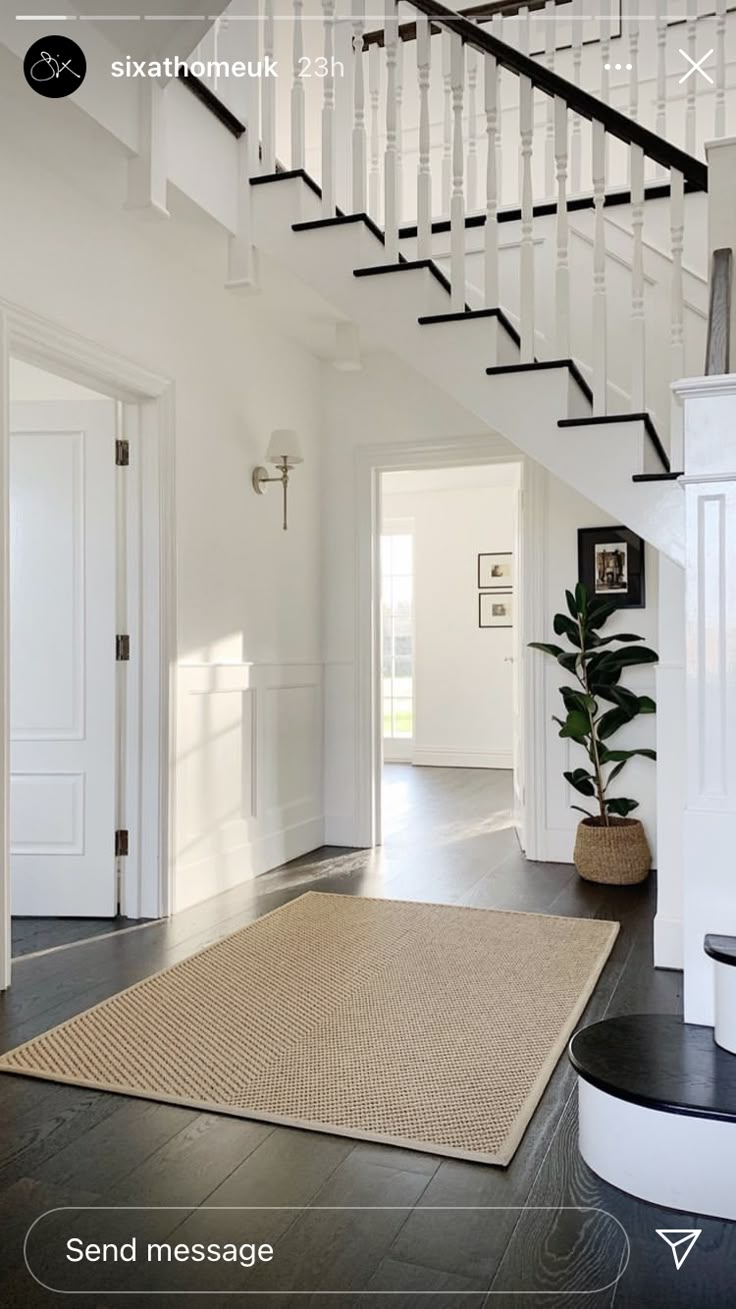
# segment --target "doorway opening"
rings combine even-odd
[[[382,748],[382,812],[384,836],[410,835],[438,812],[443,812],[447,843],[471,856],[474,841],[481,871],[487,872],[489,858],[502,861],[522,847],[520,644],[520,464],[499,462],[475,465],[383,471],[379,475],[380,705]]]
[[[138,547],[130,528],[140,517],[136,477],[130,478],[131,449],[136,407],[16,357],[9,358],[9,577],[8,600],[9,662],[9,861],[12,958],[19,958],[148,921],[151,896],[143,895],[136,867],[129,879],[130,836],[129,819],[139,787],[140,656],[132,651],[129,614],[137,589]]]

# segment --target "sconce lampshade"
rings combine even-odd
[[[272,432],[269,442],[266,455],[268,461],[277,464],[285,460],[289,466],[297,464],[304,460],[298,435],[296,431],[289,429],[277,429]]]

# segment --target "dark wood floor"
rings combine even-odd
[[[0,1076],[0,1305],[49,1306],[60,1299],[33,1282],[23,1264],[22,1245],[28,1226],[46,1210],[65,1205],[312,1206],[308,1214],[253,1214],[248,1228],[263,1242],[274,1232],[286,1287],[342,1286],[347,1272],[371,1295],[208,1296],[207,1306],[403,1306],[613,1306],[617,1309],[718,1309],[733,1304],[736,1285],[736,1226],[642,1204],[602,1183],[583,1166],[576,1149],[576,1110],[572,1069],[562,1058],[509,1169],[501,1169],[29,1080]],[[309,889],[617,919],[623,928],[583,1021],[634,1011],[681,1012],[681,977],[650,967],[654,885],[621,890],[583,884],[570,866],[526,863],[509,823],[510,779],[503,772],[387,768],[385,846],[370,853],[326,848],[194,909],[131,933],[16,963],[12,989],[0,999],[0,1038],[7,1049],[206,945]],[[568,1294],[590,1288],[592,1275],[620,1257],[621,1233],[609,1217],[560,1213],[560,1206],[599,1208],[622,1223],[631,1245],[630,1261],[618,1284],[597,1294]],[[703,1236],[679,1274],[655,1228],[702,1226]],[[66,1303],[180,1305],[187,1301],[171,1295],[113,1297],[109,1271],[96,1297],[67,1296]],[[152,1216],[151,1239],[161,1240],[187,1217],[170,1211]],[[234,1239],[232,1217],[209,1214],[209,1240]],[[404,1206],[358,1214],[315,1211],[330,1206]],[[93,1240],[94,1222],[76,1220],[80,1231]],[[249,1275],[241,1272],[233,1285],[247,1288]]]
[[[44,951],[65,947],[92,937],[101,936],[130,928],[150,920],[137,920],[118,917],[110,919],[37,917],[14,917],[11,926],[12,955],[13,959]]]

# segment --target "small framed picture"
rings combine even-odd
[[[625,527],[603,527],[578,529],[578,568],[579,580],[586,585],[590,595],[609,600],[619,608],[637,608],[645,606],[645,553],[643,540]]]
[[[513,627],[513,595],[512,591],[502,592],[487,591],[479,593],[479,628],[508,628]]]
[[[513,552],[497,552],[478,554],[478,586],[479,590],[502,589],[508,589],[514,585],[513,566]]]

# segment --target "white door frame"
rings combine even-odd
[[[126,862],[122,909],[128,917],[168,916],[172,909],[172,855],[174,738],[175,600],[174,408],[172,383],[42,317],[0,298],[0,697],[0,990],[10,985],[9,747],[10,735],[8,659],[9,587],[9,436],[10,426],[9,361],[11,355],[120,401],[123,433],[132,440],[126,528],[131,644],[138,657],[131,659],[125,720],[127,747],[124,786],[126,822],[131,832],[130,854]]]
[[[355,453],[356,596],[355,666],[356,670],[355,727],[355,753],[357,845],[368,847],[381,843],[381,773],[383,741],[381,697],[380,586],[381,472],[392,470],[408,470],[515,462],[521,465],[519,508],[523,549],[519,564],[520,624],[519,653],[523,654],[527,642],[545,629],[544,508],[546,501],[546,472],[519,452],[509,452],[508,442],[489,433],[479,436],[424,442],[400,442],[358,447]],[[540,844],[543,831],[544,777],[544,726],[541,709],[544,701],[544,670],[540,659],[523,658],[522,676],[523,754],[521,765],[525,790],[522,820],[528,858],[544,858]]]

